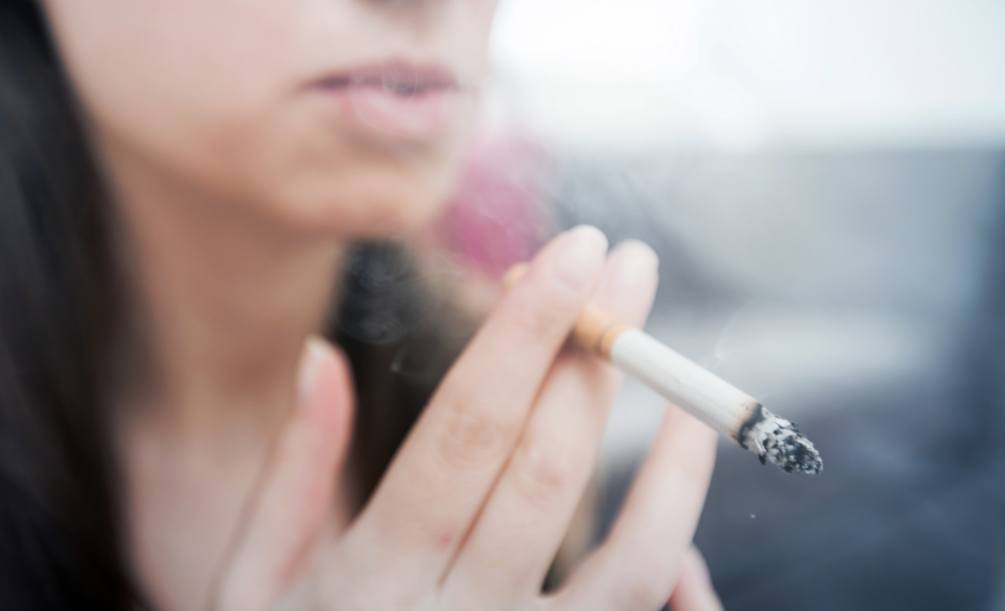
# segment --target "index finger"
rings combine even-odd
[[[469,528],[514,447],[541,383],[598,281],[608,242],[597,228],[583,226],[558,236],[536,257],[525,277],[503,297],[500,303],[453,366],[395,458],[366,509],[344,538],[344,543],[363,545],[376,568],[394,570],[400,584],[411,579],[418,586],[438,581]]]

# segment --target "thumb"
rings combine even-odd
[[[283,430],[262,479],[230,562],[214,596],[213,609],[250,611],[267,608],[292,586],[302,568],[311,547],[332,515],[336,481],[347,453],[353,408],[352,385],[349,366],[344,356],[324,340],[313,337],[306,342],[298,376],[297,404]]]

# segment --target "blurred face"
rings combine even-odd
[[[212,203],[264,215],[272,221],[359,237],[409,231],[433,216],[450,191],[459,163],[485,65],[487,38],[496,0],[44,0],[57,43],[99,145],[110,160],[125,154],[132,164]]]

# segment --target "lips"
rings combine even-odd
[[[460,111],[467,92],[453,73],[442,66],[415,63],[397,59],[360,66],[328,75],[318,81],[317,89],[335,101],[346,120],[372,135],[395,139],[428,140],[443,134],[460,118]]]
[[[386,89],[398,95],[416,95],[424,93],[458,89],[459,85],[457,78],[446,68],[433,65],[421,65],[402,60],[389,60],[389,61],[361,66],[347,71],[334,74],[321,80],[321,85],[328,88],[336,89],[350,87],[370,87]]]

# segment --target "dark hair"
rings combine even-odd
[[[129,317],[126,286],[116,260],[113,215],[79,115],[77,103],[51,40],[42,10],[32,0],[1,0],[0,5],[0,603],[6,609],[98,609],[109,611],[149,607],[128,566],[118,470],[109,418],[111,403],[109,383]],[[346,351],[354,370],[359,406],[351,459],[361,501],[372,491],[379,476],[467,334],[442,335],[428,314],[438,309],[421,306],[430,300],[402,248],[388,243],[359,244],[346,265],[341,301],[333,306],[329,336]],[[402,361],[418,355],[423,369],[401,368]]]

